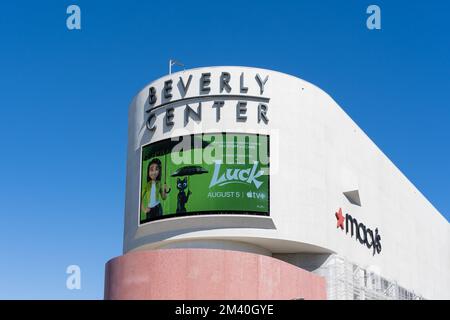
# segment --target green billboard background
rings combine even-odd
[[[142,147],[141,162],[140,211],[139,219],[140,224],[163,218],[200,214],[246,214],[269,215],[269,137],[265,135],[228,133],[217,133],[213,134],[203,134],[189,135],[157,142]],[[159,159],[161,172],[159,184],[161,189],[165,184],[170,191],[165,199],[159,198],[162,210],[161,215],[157,216],[147,214],[143,209],[148,207],[149,197],[149,192],[145,193],[149,185],[147,181],[148,164],[155,159]],[[183,190],[183,182],[187,182],[187,187]]]

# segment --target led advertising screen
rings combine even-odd
[[[189,135],[168,139],[143,146],[141,150],[141,173],[139,219],[140,224],[159,219],[180,216],[204,214],[238,214],[269,215],[269,136],[265,135],[233,133],[214,133]]]

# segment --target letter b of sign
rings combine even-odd
[[[69,30],[75,30],[73,29],[80,30],[81,28],[81,11],[79,6],[75,5],[71,5],[67,7],[66,13],[71,15],[67,16],[66,25]]]

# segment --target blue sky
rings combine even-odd
[[[103,295],[104,262],[121,254],[122,247],[128,103],[145,84],[167,73],[168,58],[177,58],[190,67],[217,65],[243,65],[267,68],[292,74],[313,83],[327,91],[446,218],[450,219],[450,60],[449,21],[450,3],[445,1],[266,1],[75,1],[3,1],[0,5],[0,126],[2,156],[0,161],[0,298],[37,299],[101,299]],[[371,4],[380,5],[382,12],[382,31],[369,31],[366,27],[366,7]],[[70,263],[81,266],[82,290],[67,290],[65,269]],[[72,3],[81,7],[81,31],[69,31],[66,27],[66,9]]]

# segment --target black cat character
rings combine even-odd
[[[188,186],[187,179],[187,177],[182,178],[184,179],[177,178],[177,189],[179,190],[177,198],[177,208],[176,213],[182,213],[186,212],[186,208],[185,206],[188,201],[190,194],[191,196],[191,192],[189,189],[186,195],[185,190]]]

